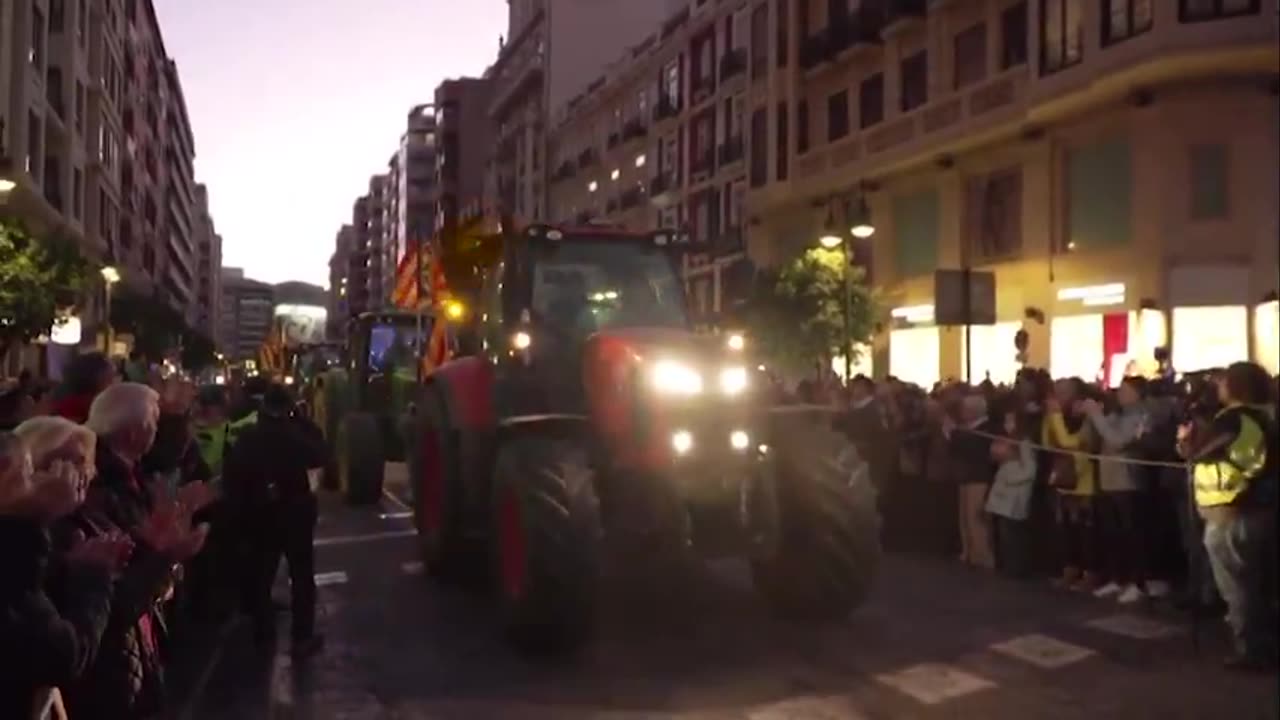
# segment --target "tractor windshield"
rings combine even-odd
[[[417,365],[424,339],[430,335],[431,324],[429,320],[423,320],[421,331],[415,318],[378,321],[370,327],[368,363],[370,373],[393,375],[399,373],[413,375],[417,373]]]
[[[650,243],[618,238],[576,240],[571,238],[537,249],[533,265],[532,309],[536,320],[561,329],[568,337],[585,337],[601,329],[632,327],[686,328],[688,321],[683,288],[667,253]]]

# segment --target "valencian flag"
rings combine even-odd
[[[443,317],[443,307],[448,291],[443,271],[437,258],[426,252],[427,243],[414,245],[406,254],[398,267],[396,287],[392,298],[395,306],[410,311],[434,310],[433,315],[437,318]],[[422,373],[426,374],[446,360],[448,355],[447,329],[444,322],[435,322],[432,326],[426,349],[421,358]]]

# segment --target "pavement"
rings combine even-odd
[[[606,584],[596,640],[571,660],[531,660],[511,652],[496,631],[484,597],[438,587],[423,577],[402,492],[403,468],[396,467],[381,507],[357,509],[326,501],[316,540],[321,627],[329,643],[322,655],[296,665],[284,652],[253,651],[244,626],[218,634],[186,693],[177,717],[207,719],[427,720],[508,718],[542,720],[661,718],[733,720],[1009,719],[1056,718],[1264,719],[1280,716],[1280,676],[1236,674],[1219,667],[1227,646],[1221,625],[1206,626],[1198,653],[1181,619],[1158,608],[1133,608],[960,568],[944,559],[902,555],[888,556],[872,600],[842,624],[812,628],[773,620],[752,592],[745,566],[721,562],[679,585],[614,579]]]

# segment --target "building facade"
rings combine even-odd
[[[329,277],[327,309],[327,336],[334,341],[344,340],[346,322],[353,314],[350,293],[352,289],[350,282],[352,275],[353,232],[350,226],[344,226],[335,239],[335,248],[329,262]]]
[[[275,303],[274,287],[270,284],[246,278],[242,268],[222,268],[222,321],[224,345],[222,350],[231,362],[256,359],[258,351],[271,329]]]
[[[437,119],[434,107],[425,104],[416,106],[407,114],[407,127],[389,164],[387,179],[387,198],[384,215],[384,246],[394,269],[411,247],[426,241],[432,234],[435,214],[434,195],[435,171],[437,160]]]
[[[434,92],[438,144],[434,181],[431,190],[435,214],[432,231],[448,233],[456,229],[462,209],[484,197],[485,163],[490,153],[492,136],[489,117],[492,83],[486,78],[461,78],[443,81]]]
[[[1169,346],[1175,370],[1192,371],[1252,357],[1275,371],[1277,328],[1277,127],[1277,9],[1275,0],[1199,1],[982,0],[973,2],[776,0],[728,4],[675,16],[656,38],[632,50],[556,124],[551,139],[552,215],[561,220],[603,218],[639,227],[674,225],[729,246],[740,237],[755,262],[774,266],[815,245],[830,223],[847,229],[865,206],[876,234],[848,245],[883,297],[885,316],[864,370],[928,385],[947,377],[1008,381],[1020,366],[1013,336],[1025,329],[1031,342],[1025,360],[1058,376],[1110,377],[1153,361],[1155,347]],[[967,268],[995,274],[995,324],[962,329],[934,325],[956,300],[935,297],[934,271]]]
[[[506,39],[495,62],[484,74],[492,83],[490,117],[494,129],[493,148],[488,164],[486,190],[501,209],[522,220],[545,219],[546,213],[547,169],[545,143],[549,117],[557,116],[569,102],[593,81],[601,68],[617,58],[618,49],[636,44],[669,17],[674,8],[687,5],[709,5],[708,0],[654,0],[647,2],[612,0],[584,3],[573,0],[510,0]]]
[[[199,264],[199,251],[196,241],[196,207],[194,168],[194,139],[176,64],[166,57],[162,79],[163,134],[161,143],[163,162],[163,217],[161,223],[161,240],[165,254],[164,297],[194,325],[199,314],[199,289],[202,269]]]
[[[194,219],[194,241],[196,248],[196,298],[193,327],[222,347],[221,330],[222,237],[218,234],[210,211],[207,186],[196,184],[194,192],[195,208]]]

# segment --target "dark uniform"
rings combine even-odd
[[[325,466],[327,452],[319,433],[309,421],[296,415],[292,399],[284,388],[276,386],[266,392],[256,422],[244,429],[226,454],[224,483],[228,498],[248,539],[252,606],[257,638],[266,643],[274,634],[274,615],[270,593],[281,556],[287,561],[291,584],[292,641],[296,654],[308,654],[320,648],[320,638],[314,633],[315,599],[313,538],[318,506],[309,482],[308,470]]]

